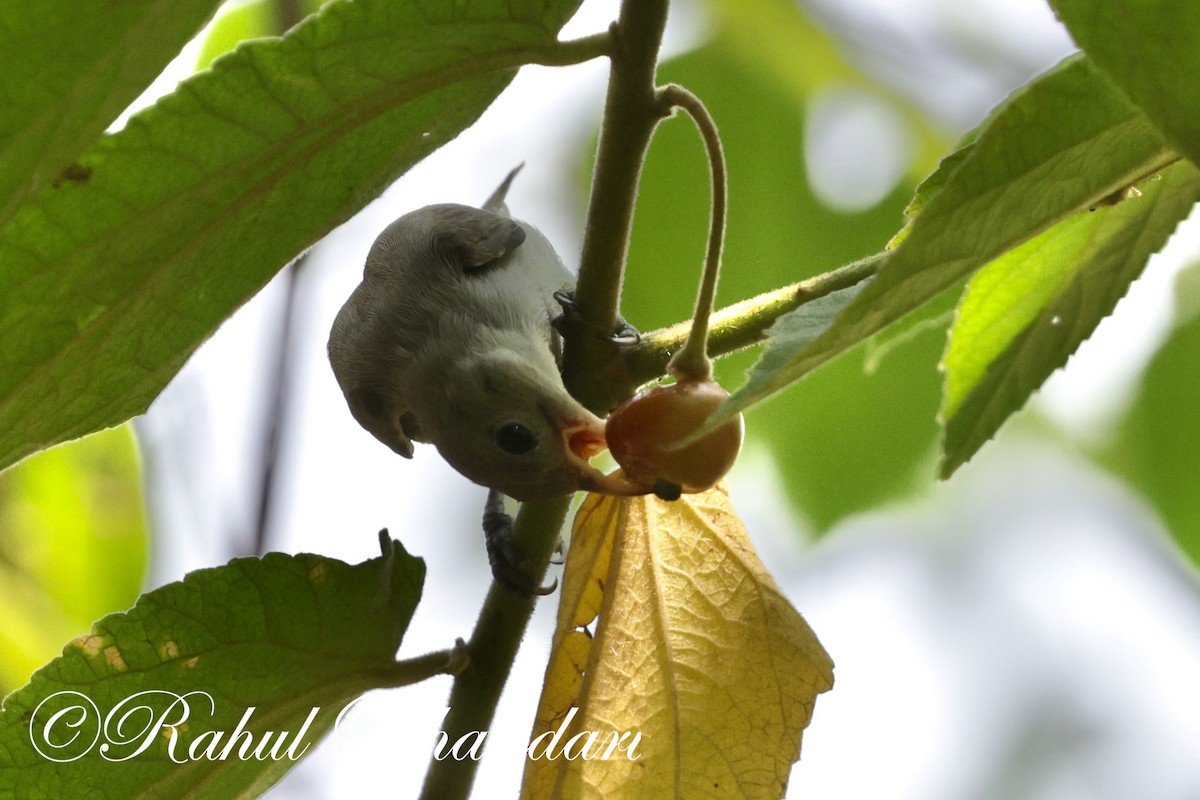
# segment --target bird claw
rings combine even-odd
[[[541,585],[529,576],[528,571],[533,565],[521,550],[512,542],[513,517],[503,510],[503,495],[492,488],[488,493],[482,521],[486,547],[494,581],[515,594],[544,596],[556,591],[558,584],[557,577],[548,585]]]
[[[622,318],[618,316],[616,329],[610,338],[613,343],[622,346],[632,346],[636,344],[640,341],[640,332],[634,327]]]
[[[556,543],[555,548],[551,557],[549,563],[557,566],[565,563],[565,547],[563,539],[559,537]]]
[[[551,321],[552,326],[561,335],[566,336],[570,328],[595,330],[595,327],[587,323],[580,317],[575,299],[571,291],[559,289],[553,293],[553,299],[562,307],[563,313]],[[640,332],[618,315],[615,329],[607,337],[612,343],[622,346],[631,346],[640,342]]]

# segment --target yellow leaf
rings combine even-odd
[[[654,497],[620,498],[590,495],[577,513],[565,574],[557,627],[521,793],[526,800],[712,798],[782,798],[792,764],[798,759],[802,733],[811,718],[816,695],[832,687],[832,663],[809,626],[778,589],[753,550],[723,485],[710,491],[667,503]]]

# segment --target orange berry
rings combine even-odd
[[[743,436],[743,420],[740,414],[691,444],[677,449],[671,446],[696,430],[712,412],[729,397],[729,393],[711,379],[685,378],[673,384],[656,386],[641,392],[618,406],[609,417],[606,424],[606,438],[610,451],[629,479],[648,487],[675,484],[688,493],[700,492],[712,487],[730,470],[739,452]]]

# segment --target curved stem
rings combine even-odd
[[[727,171],[721,142],[715,122],[701,100],[687,89],[677,85],[669,85],[660,90],[659,96],[672,107],[683,109],[697,125],[707,151],[712,183],[711,216],[704,271],[701,280],[689,335],[683,346],[668,363],[666,370],[677,377],[704,379],[711,378],[712,364],[707,352],[709,320],[713,308],[717,281],[719,275],[725,228],[727,200]]]

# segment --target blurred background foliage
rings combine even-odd
[[[1200,564],[1200,404],[1200,266],[1194,264],[1180,272],[1175,282],[1174,317],[1169,335],[1145,369],[1130,406],[1114,432],[1094,455],[1099,462],[1129,481],[1161,514],[1177,543],[1194,564]]]
[[[139,479],[139,465],[130,425],[126,425],[41,453],[0,474],[0,695],[25,684],[34,670],[59,653],[66,642],[88,630],[92,622],[110,612],[130,607],[142,589],[147,566],[148,538]]]
[[[195,67],[196,71],[208,68],[216,58],[235,49],[238,44],[246,40],[278,35],[304,17],[317,11],[327,0],[252,0],[242,3],[226,3],[226,8],[214,21],[203,36]]]

